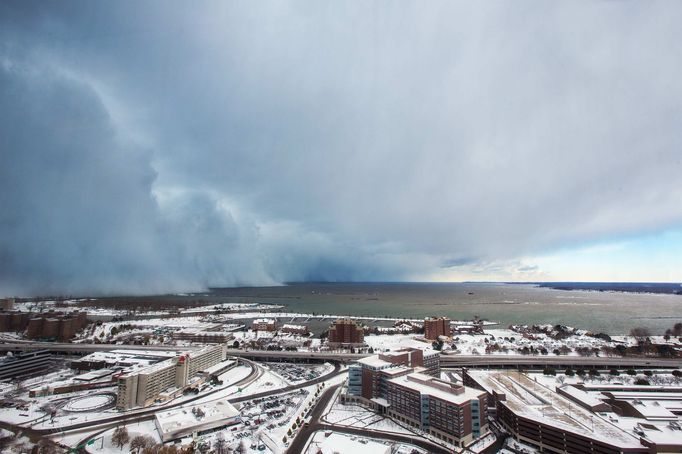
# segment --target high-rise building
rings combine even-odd
[[[172,388],[182,390],[198,373],[219,363],[226,359],[226,348],[222,345],[212,345],[195,352],[186,353],[128,373],[118,378],[118,388],[117,409],[128,409],[138,406],[147,406],[154,402],[162,392]]]
[[[328,334],[328,344],[330,347],[349,346],[360,346],[364,344],[364,332],[362,327],[356,321],[349,318],[344,318],[342,319],[338,319],[330,326]]]
[[[435,341],[441,336],[449,337],[451,334],[450,319],[446,317],[442,317],[434,318],[429,317],[424,320],[424,335],[425,339]]]

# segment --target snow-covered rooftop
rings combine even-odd
[[[438,386],[439,382],[435,377],[420,373],[414,373],[390,379],[388,381],[405,387],[417,391],[421,394],[432,396],[438,399],[453,403],[459,405],[465,402],[477,399],[485,392],[474,388],[459,386],[457,387],[458,393],[454,389],[451,391],[446,391],[442,386]]]
[[[622,427],[598,416],[586,409],[572,403],[569,399],[532,380],[525,374],[514,371],[491,371],[474,370],[466,372],[480,385],[489,392],[495,391],[499,394],[504,394],[506,399],[503,403],[518,415],[545,424],[551,425],[563,430],[595,439],[624,448],[641,447],[638,436],[627,432]]]
[[[197,426],[208,426],[215,422],[232,420],[239,415],[237,409],[228,402],[224,400],[211,402],[189,407],[185,407],[157,413],[155,415],[157,427],[161,433],[173,433],[182,430],[190,429]]]

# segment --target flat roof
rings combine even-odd
[[[398,366],[387,361],[380,359],[378,355],[373,355],[357,360],[357,362],[371,367],[378,368],[383,368],[387,367]]]
[[[187,429],[197,426],[203,426],[215,422],[232,419],[240,414],[235,407],[225,400],[220,400],[213,402],[205,403],[156,413],[155,416],[159,430],[164,433],[172,433],[180,430]]]
[[[90,381],[105,377],[109,375],[112,375],[115,371],[111,369],[103,368],[105,369],[99,369],[95,370],[82,374],[73,377],[73,380],[82,381]]]
[[[517,415],[531,420],[603,442],[625,448],[642,448],[638,435],[627,432],[620,426],[602,418],[547,387],[530,379],[526,374],[515,371],[494,371],[470,370],[466,373],[473,378],[476,382],[490,393],[495,392],[505,395],[506,399],[503,403]]]
[[[604,402],[593,395],[572,385],[564,385],[557,389],[564,392],[577,401],[582,403],[590,407],[594,407],[598,405],[604,404]]]
[[[221,362],[214,365],[203,370],[204,373],[209,374],[215,373],[222,370],[223,369],[230,366],[236,362],[237,361],[231,360],[227,360],[222,362]]]
[[[388,381],[414,390],[433,397],[459,405],[472,400],[476,400],[485,392],[474,388],[462,386],[464,392],[458,394],[444,390],[430,385],[426,383],[409,380],[409,376],[427,382],[433,382],[436,378],[416,371],[415,373],[405,375],[400,377],[389,379]]]

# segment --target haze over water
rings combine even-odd
[[[213,289],[214,296],[229,296],[230,300],[268,302],[286,305],[289,311],[306,313],[419,318],[435,315],[443,315],[455,319],[470,319],[477,315],[486,319],[497,321],[504,327],[510,324],[562,324],[610,334],[626,334],[635,326],[647,327],[654,334],[662,334],[675,323],[682,320],[682,296],[653,294],[555,290],[523,284],[461,283],[307,283],[276,287],[258,287]]]

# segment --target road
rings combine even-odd
[[[446,368],[472,367],[477,368],[486,367],[543,367],[548,366],[563,367],[646,368],[682,368],[682,359],[619,357],[601,357],[522,355],[441,355],[441,367]],[[85,352],[108,351],[116,349],[137,350],[182,351],[199,347],[151,346],[129,345],[56,343],[30,342],[22,343],[12,342],[10,343],[0,343],[0,351],[49,350],[56,352],[77,354]],[[228,349],[227,355],[260,360],[285,361],[338,361],[345,362],[354,361],[370,355],[356,353],[324,352],[273,351]]]
[[[433,443],[417,435],[412,436],[405,434],[397,434],[381,433],[365,429],[348,427],[328,424],[319,422],[323,412],[334,395],[340,384],[327,389],[322,395],[311,412],[311,421],[308,427],[304,427],[293,440],[287,450],[287,453],[302,453],[308,440],[317,431],[331,430],[335,432],[348,434],[415,445],[424,449],[431,453],[446,454],[452,453],[448,449]]]
[[[186,405],[198,399],[202,399],[223,389],[219,389],[208,393],[200,394],[191,398],[175,404],[172,404],[143,411],[130,415],[123,414],[118,416],[101,420],[94,424],[93,422],[73,424],[69,426],[52,429],[30,429],[38,435],[43,436],[61,432],[77,430],[83,428],[96,426],[101,430],[97,433],[102,433],[107,429],[123,422],[135,422],[153,419],[156,412]],[[312,380],[289,386],[244,396],[234,397],[227,399],[230,403],[236,403],[282,393],[313,385],[329,379],[341,373],[346,372],[341,370],[339,364],[335,364],[334,370],[324,375]],[[245,378],[232,384],[231,386],[240,386],[255,380],[260,374],[259,368],[252,364],[252,372]],[[93,436],[90,434],[78,443],[78,445],[83,444]],[[101,425],[107,425],[103,429]]]
[[[647,368],[679,368],[682,364],[682,359],[671,359],[619,357],[591,357],[569,356],[546,356],[542,355],[534,356],[510,355],[440,355],[441,368],[476,367],[543,367],[547,366],[582,367],[619,367],[626,368],[630,367]],[[368,354],[325,352],[262,351],[256,350],[249,351],[233,349],[228,349],[228,355],[246,357],[257,360],[332,360],[345,362],[352,361],[368,356]]]
[[[31,341],[19,342],[15,340],[8,342],[0,340],[0,351],[16,351],[45,350],[63,353],[70,353],[77,354],[90,353],[100,351],[107,351],[123,349],[128,350],[163,351],[183,351],[199,349],[199,346],[184,346],[180,347],[176,346],[160,345],[129,345],[107,344],[66,343],[50,342],[35,342]]]
[[[95,421],[82,422],[66,426],[61,426],[47,429],[23,428],[41,436],[47,436],[58,433],[72,431],[92,427],[99,427],[103,425],[111,426],[125,422],[130,422],[141,421],[153,418],[155,413],[161,411],[188,404],[196,400],[201,399],[223,390],[223,388],[219,388],[206,393],[197,395],[177,403],[173,403],[140,411],[133,413],[124,414]],[[248,376],[229,386],[239,386],[252,381],[259,373],[259,368],[249,361],[247,361],[252,368],[252,370]]]

